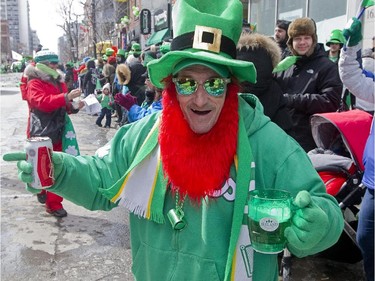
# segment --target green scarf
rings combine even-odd
[[[36,68],[44,73],[49,75],[55,79],[57,79],[58,78],[60,74],[55,70],[51,68],[46,65],[41,63],[37,63],[36,66]]]

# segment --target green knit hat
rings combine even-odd
[[[125,54],[125,50],[123,49],[118,49],[117,56],[121,56],[125,57],[126,55]]]
[[[138,57],[141,53],[142,52],[140,44],[135,42],[134,44],[133,42],[131,49],[129,53],[129,55],[138,55]]]
[[[152,61],[147,65],[151,82],[158,88],[163,88],[162,80],[174,72],[176,65],[182,61],[187,59],[192,60],[198,60],[227,67],[230,73],[240,81],[256,82],[256,71],[254,65],[250,62],[236,60],[236,46],[242,30],[243,9],[241,1],[237,0],[178,0],[173,7],[172,15],[174,38],[171,44],[171,50],[159,59]]]
[[[163,55],[169,52],[170,51],[171,43],[169,42],[163,42],[161,46],[160,47],[160,51]]]
[[[105,55],[109,57],[109,56],[113,56],[112,55],[114,52],[115,51],[111,48],[106,48],[105,53]]]
[[[332,30],[330,36],[329,40],[326,42],[326,46],[330,46],[330,44],[340,44],[342,47],[345,43],[345,37],[343,35],[342,30],[338,29],[334,29],[336,30]]]
[[[41,51],[37,52],[34,58],[34,61],[37,63],[44,62],[55,63],[59,63],[59,59],[56,53],[53,52],[48,49],[42,49]]]

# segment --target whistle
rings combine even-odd
[[[171,224],[173,229],[176,230],[180,231],[181,230],[186,226],[186,222],[183,219],[184,215],[182,211],[181,210],[171,209],[167,214],[167,216]]]

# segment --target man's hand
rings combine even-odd
[[[17,161],[18,173],[18,177],[22,182],[26,183],[29,191],[35,193],[41,192],[40,190],[31,188],[29,184],[33,181],[33,168],[31,164],[26,161],[26,152],[15,152],[11,153],[3,154],[3,161]],[[54,178],[58,177],[62,170],[63,165],[63,158],[62,153],[54,152],[52,154],[52,161],[54,173]]]
[[[347,25],[345,29],[343,29],[343,33],[344,37],[348,40],[348,46],[351,47],[357,45],[362,39],[363,38],[361,32],[361,21],[354,17],[347,23]]]
[[[17,161],[18,173],[18,177],[22,182],[27,183],[31,183],[33,180],[33,174],[32,176],[33,169],[32,165],[26,161],[26,153],[24,152],[15,152],[13,153],[4,154],[3,156],[3,160],[6,161]]]
[[[317,245],[326,233],[329,222],[328,217],[324,211],[312,201],[311,195],[306,191],[300,191],[297,195],[294,201],[294,204],[298,209],[293,216],[291,226],[285,229],[285,236],[288,242],[287,246],[291,249],[295,248],[299,250],[308,250]]]
[[[69,100],[73,100],[75,98],[80,96],[81,94],[81,90],[77,88],[78,89],[74,89],[67,94],[67,99]]]

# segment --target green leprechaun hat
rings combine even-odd
[[[330,44],[340,44],[342,46],[344,45],[346,40],[345,39],[343,35],[342,30],[338,29],[334,29],[336,30],[332,30],[330,36],[329,40],[326,42],[326,46],[330,46]]]
[[[151,62],[147,65],[151,82],[158,88],[163,88],[162,80],[174,72],[176,65],[185,60],[189,60],[200,61],[227,67],[230,73],[240,81],[256,82],[256,71],[254,65],[250,62],[236,60],[236,46],[242,30],[242,21],[243,9],[241,1],[237,0],[202,0],[198,1],[194,0],[178,0],[173,7],[172,15],[174,36],[171,46],[170,51],[160,58]]]

